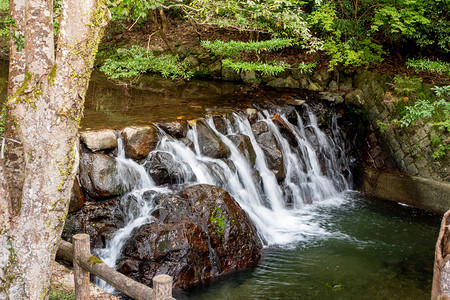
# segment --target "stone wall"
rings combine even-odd
[[[366,139],[366,146],[363,152],[364,159],[369,166],[379,169],[396,170],[408,174],[440,181],[450,182],[450,152],[438,159],[433,158],[433,154],[436,150],[433,139],[448,140],[450,135],[442,130],[429,124],[412,126],[404,128],[397,126],[390,125],[392,120],[399,118],[394,102],[386,96],[386,77],[367,71],[363,71],[354,77],[354,90],[345,96],[346,102],[362,108],[367,114],[369,125],[369,130]]]

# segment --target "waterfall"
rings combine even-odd
[[[236,113],[225,118],[226,133],[215,127],[213,118],[208,118],[204,121],[214,133],[230,150],[229,159],[205,157],[201,151],[197,124],[190,124],[187,135],[190,142],[175,139],[161,130],[159,143],[153,153],[163,153],[170,156],[177,166],[179,177],[176,184],[170,186],[158,187],[146,171],[143,165],[125,157],[122,141],[119,139],[117,161],[119,173],[128,191],[121,199],[121,208],[126,217],[125,226],[114,234],[105,249],[98,250],[98,254],[104,262],[113,267],[119,257],[123,246],[133,229],[152,221],[151,212],[155,207],[152,200],[157,193],[168,193],[178,185],[207,184],[216,185],[228,191],[245,211],[255,225],[261,239],[265,245],[285,245],[299,240],[309,235],[326,234],[326,230],[310,220],[315,217],[307,212],[310,207],[322,203],[339,202],[340,193],[350,188],[349,183],[349,160],[346,155],[345,140],[334,116],[329,120],[328,135],[320,127],[312,110],[305,106],[303,117],[297,113],[289,118],[281,113],[277,113],[277,122],[283,124],[282,129],[275,121],[274,116],[267,111],[258,112],[257,121],[265,123],[271,135],[275,138],[278,150],[282,154],[284,174],[282,179],[278,178],[270,168],[267,157],[246,115]],[[255,154],[254,166],[233,141],[233,136],[247,136]],[[287,131],[291,138],[285,137]]]

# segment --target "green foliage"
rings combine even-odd
[[[309,74],[311,75],[313,70],[316,68],[317,64],[316,62],[310,63],[308,63],[302,62],[298,64],[297,67],[300,73],[304,73]]]
[[[414,36],[417,32],[418,26],[430,24],[430,20],[425,15],[425,2],[422,0],[399,0],[395,2],[383,5],[376,9],[371,28],[374,32],[381,31],[394,39],[399,39],[401,36],[410,37]]]
[[[425,47],[433,45],[445,53],[450,52],[450,32],[449,19],[450,7],[447,0],[406,0],[386,1],[378,1],[383,5],[378,5],[374,14],[371,28],[373,32],[381,33],[391,40],[395,41],[399,41],[407,39],[414,41],[419,47]]]
[[[382,56],[386,53],[381,46],[373,42],[370,34],[366,27],[369,22],[367,12],[370,8],[367,1],[362,1],[360,8],[355,8],[352,2],[346,0],[344,1],[328,1],[321,5],[314,6],[312,12],[308,18],[308,22],[323,39],[323,48],[330,58],[329,70],[339,65],[357,67],[375,62],[383,61]],[[358,13],[362,15],[359,18]]]
[[[254,52],[259,53],[263,51],[273,51],[282,49],[291,46],[294,40],[289,38],[276,38],[272,39],[263,41],[248,41],[250,42],[234,41],[234,40],[227,42],[217,40],[213,42],[207,40],[200,42],[202,46],[208,49],[213,53],[218,56],[236,56],[244,52]]]
[[[203,24],[212,24],[220,27],[237,29],[243,31],[252,31],[269,33],[276,37],[286,37],[300,40],[302,45],[312,51],[321,50],[321,44],[319,40],[314,37],[305,18],[306,14],[302,8],[307,2],[303,1],[281,0],[257,1],[244,1],[234,0],[230,1],[214,0],[194,0],[189,5],[194,9],[185,11],[189,17],[194,19]]]
[[[159,8],[167,1],[147,0],[138,0],[140,1],[132,0],[110,0],[109,3],[110,10],[113,17],[113,19],[131,19],[133,20],[139,18],[143,20],[147,17],[150,11]]]
[[[228,58],[231,57],[235,58],[244,52],[254,52],[259,53],[265,51],[276,51],[291,46],[294,40],[290,38],[277,38],[263,41],[253,41],[245,42],[232,40],[228,42],[217,40],[213,42],[209,41],[202,41],[201,45],[211,51],[215,56],[228,57],[222,60],[222,65],[225,67],[230,67],[236,71],[240,72],[243,71],[258,71],[266,75],[275,75],[283,71],[290,66],[290,65],[282,61],[262,62],[251,62]]]
[[[135,78],[144,73],[149,72],[159,73],[165,77],[169,77],[173,79],[178,78],[188,78],[192,77],[192,72],[187,71],[189,64],[187,61],[180,61],[178,57],[179,56],[167,54],[162,56],[155,56],[144,48],[137,46],[133,46],[129,49],[118,49],[116,55],[112,58],[106,59],[104,65],[99,69],[112,79],[124,79]]]
[[[330,56],[329,67],[330,70],[339,65],[358,67],[375,62],[379,62],[383,60],[382,55],[386,53],[382,50],[382,46],[373,43],[369,40],[364,40],[360,42],[352,41],[342,42],[338,40],[327,39],[324,44],[325,52]]]
[[[431,139],[431,146],[433,150],[432,155],[433,158],[436,159],[440,159],[446,156],[447,152],[450,151],[450,143],[447,141],[442,141],[442,139],[440,137],[436,136]]]
[[[389,84],[392,88],[393,92],[394,95],[400,97],[400,96],[404,96],[409,97],[417,93],[421,90],[422,84],[422,79],[419,77],[411,76],[413,77],[397,75],[393,78],[393,83]]]
[[[1,107],[0,116],[0,137],[3,136],[4,132],[5,132],[6,120],[6,105],[3,104]]]
[[[264,62],[266,63],[257,62],[234,61],[228,58],[222,60],[223,67],[230,67],[239,72],[244,71],[258,71],[266,75],[275,75],[279,73],[284,71],[290,65],[282,61]]]
[[[425,71],[431,73],[437,73],[443,75],[450,75],[450,63],[437,60],[433,61],[429,59],[408,59],[406,63],[407,66],[412,68],[416,71]]]
[[[408,106],[406,108],[406,112],[399,121],[401,127],[405,127],[417,122],[418,120],[427,121],[427,120],[431,121],[431,124],[437,126],[445,128],[450,131],[450,102],[442,98],[437,100],[433,99],[420,99],[415,101],[414,105]]]
[[[6,40],[12,38],[15,42],[18,49],[22,49],[25,47],[24,36],[21,34],[15,34],[15,23],[9,13],[9,1],[5,0],[0,0],[0,38]]]
[[[75,295],[73,291],[69,291],[65,289],[61,288],[57,288],[53,289],[53,287],[50,291],[49,298],[49,300],[75,300]]]

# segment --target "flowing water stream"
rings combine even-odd
[[[244,115],[232,114],[226,121],[226,129],[219,132],[211,118],[205,122],[229,148],[231,152],[229,159],[216,159],[202,155],[196,123],[191,123],[187,136],[193,145],[174,139],[162,131],[156,151],[170,155],[177,165],[178,185],[206,183],[219,186],[227,190],[247,213],[255,225],[265,246],[265,254],[260,266],[253,271],[241,272],[211,286],[176,295],[182,299],[343,299],[396,299],[401,296],[410,299],[422,299],[429,296],[433,247],[439,220],[429,214],[398,205],[369,201],[359,194],[351,191],[350,157],[346,154],[348,146],[337,124],[336,117],[331,118],[327,134],[317,125],[317,117],[307,108],[305,113],[289,120],[284,114],[277,114],[291,135],[290,141],[273,120],[273,115],[266,111],[258,112],[258,120],[265,123],[275,139],[283,157],[284,178],[280,183],[268,166],[268,160],[256,137],[248,119]],[[115,233],[105,249],[98,250],[100,257],[111,266],[115,266],[122,247],[133,229],[151,221],[150,212],[155,208],[148,194],[170,193],[170,187],[158,187],[146,172],[144,166],[126,158],[121,140],[119,140],[118,162],[120,174],[130,191],[120,202],[127,217],[126,226]],[[238,135],[247,135],[256,155],[254,166],[231,139]]]
[[[196,125],[192,124],[188,135],[195,145],[189,146],[162,133],[157,151],[171,155],[178,164],[179,184],[209,183],[220,186],[228,190],[252,219],[265,246],[261,263],[253,270],[239,272],[210,285],[174,294],[179,299],[428,299],[430,295],[435,242],[438,234],[440,216],[393,203],[369,198],[350,190],[349,158],[346,154],[346,145],[334,118],[326,135],[317,125],[316,115],[310,113],[297,119],[296,124],[286,122],[295,135],[296,147],[292,147],[266,112],[260,112],[258,118],[266,123],[275,137],[283,155],[285,178],[280,184],[268,168],[266,157],[257,142],[247,119],[237,113],[228,119],[226,134],[219,133],[211,119],[206,121],[232,152],[229,160],[214,159],[201,155],[197,137]],[[83,128],[119,127],[140,124],[148,124],[148,120],[167,121],[199,117],[207,113],[229,113],[242,104],[242,99],[229,100],[242,87],[224,83],[198,83],[170,86],[163,80],[153,83],[142,83],[140,88],[120,87],[111,84],[94,75],[87,97]],[[158,187],[140,164],[126,158],[120,140],[117,159],[121,176],[129,187],[129,193],[122,198],[120,205],[126,216],[126,226],[115,233],[105,249],[98,250],[104,261],[113,267],[120,254],[120,250],[133,229],[151,221],[150,212],[155,208],[149,199],[156,193],[170,193],[170,187]],[[237,133],[249,136],[256,154],[254,168],[229,138]],[[0,75],[0,96],[5,96],[7,62],[0,62],[3,71]]]

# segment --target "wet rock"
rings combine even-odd
[[[338,86],[336,81],[334,80],[332,80],[329,84],[328,88],[329,88],[330,91],[336,91],[338,90]]]
[[[256,154],[252,145],[250,138],[246,135],[238,134],[236,135],[231,135],[227,136],[238,148],[243,156],[245,157],[252,167],[255,165],[256,158]]]
[[[84,189],[89,195],[94,198],[111,197],[120,195],[122,193],[123,189],[122,183],[119,178],[115,159],[107,155],[100,153],[82,153],[80,161],[80,169],[79,173],[80,177],[80,181]]]
[[[285,175],[284,172],[284,167],[283,156],[276,140],[276,139],[270,131],[268,125],[262,121],[258,121],[252,125],[252,129],[255,135],[256,140],[263,151],[267,159],[269,169],[274,173],[278,181],[283,180]]]
[[[245,83],[257,83],[261,82],[261,79],[259,78],[254,70],[250,70],[248,71],[244,71],[240,72],[240,76],[241,80]]]
[[[212,119],[216,128],[217,131],[224,135],[228,134],[227,133],[227,125],[224,117],[223,116],[219,116],[215,115],[216,116],[212,116]]]
[[[316,83],[314,82],[310,82],[307,88],[310,91],[319,92],[323,91],[323,87],[322,87]]]
[[[256,230],[246,214],[226,191],[218,187],[207,185],[197,185],[188,188],[176,195],[164,195],[160,197],[155,197],[155,202],[160,208],[152,214],[157,220],[151,224],[147,224],[134,231],[122,250],[123,256],[118,263],[118,270],[128,276],[150,285],[153,275],[163,273],[173,276],[175,288],[185,288],[207,282],[217,277],[243,269],[255,266],[260,258],[261,243],[257,235]]]
[[[185,60],[190,66],[195,67],[199,66],[200,64],[199,60],[193,55],[190,55],[186,57]]]
[[[71,193],[68,211],[70,213],[77,211],[83,208],[85,202],[85,198],[82,191],[81,185],[78,178],[76,178],[74,182],[73,187]]]
[[[189,51],[189,47],[188,49],[187,45],[180,45],[180,46],[175,48],[175,52],[182,58],[185,58],[187,52],[188,53]]]
[[[152,211],[152,216],[156,218],[159,222],[169,224],[175,223],[182,219],[185,215],[190,209],[190,203],[184,198],[179,195],[175,194],[159,194],[154,197],[153,202],[158,208]]]
[[[221,77],[222,75],[222,65],[220,60],[218,60],[213,63],[209,65],[208,64],[207,70],[212,77],[217,79]]]
[[[165,52],[163,48],[159,46],[150,46],[148,49],[148,51],[152,53],[155,56],[159,56]]]
[[[187,138],[182,138],[178,140],[181,142],[192,151],[195,152],[195,146],[192,140],[191,140]]]
[[[110,239],[113,233],[124,226],[124,217],[118,208],[116,200],[110,200],[90,204],[83,207],[83,209],[71,214],[67,216],[62,235],[63,240],[71,241],[72,236],[79,233],[86,233],[90,235],[91,248],[104,248],[106,245],[106,241]]]
[[[163,122],[156,123],[160,128],[170,135],[175,138],[182,138],[186,137],[187,131],[187,122],[185,121],[176,121],[178,122],[161,123]]]
[[[164,152],[152,152],[147,160],[144,165],[145,168],[157,185],[182,183],[185,179],[189,180],[192,175],[192,171],[189,166],[187,166],[176,161],[175,160],[172,154]]]
[[[342,97],[343,93],[329,92],[320,92],[319,100],[325,101],[334,102],[338,104],[344,102],[344,98]]]
[[[324,68],[318,69],[320,70],[315,71],[312,77],[312,80],[318,84],[320,86],[327,86],[331,78],[331,74]]]
[[[281,115],[277,113],[272,116],[272,120],[277,126],[280,131],[280,132],[287,140],[291,146],[296,147],[298,146],[298,144],[295,133],[285,120],[280,116]]]
[[[91,131],[84,132],[80,134],[81,141],[85,144],[88,149],[94,152],[102,150],[108,150],[117,148],[117,137],[115,131],[110,129],[103,130]]]
[[[176,224],[166,224],[154,223],[145,225],[138,229],[127,242],[123,250],[124,257],[118,263],[118,271],[129,277],[141,282],[147,285],[151,286],[153,277],[158,274],[168,274],[174,278],[174,288],[186,288],[193,285],[203,283],[210,279],[211,268],[211,264],[208,258],[209,251],[206,232],[201,227],[189,219],[185,219]]]
[[[223,67],[222,65],[222,80],[227,81],[238,81],[240,78],[239,74],[233,69],[229,67]]]
[[[343,79],[342,77],[342,82],[340,84],[340,89],[345,91],[349,91],[353,89],[353,81],[351,77],[344,77]]]
[[[305,102],[306,104],[306,100],[296,99],[289,99],[285,101],[287,102],[286,103],[293,106],[302,106]]]
[[[152,126],[145,127],[128,127],[122,130],[122,134],[124,141],[126,157],[134,159],[142,159],[146,157],[150,152],[150,151],[154,150],[158,142],[158,134],[156,128]]]
[[[206,156],[214,158],[225,158],[229,157],[230,153],[230,149],[223,143],[210,127],[206,125],[206,123],[202,120],[197,120],[196,123],[198,136],[198,140],[201,153]]]
[[[276,78],[268,82],[267,85],[272,87],[279,88],[298,88],[301,86],[300,85],[299,81],[296,80],[290,76],[286,77],[288,78]]]

